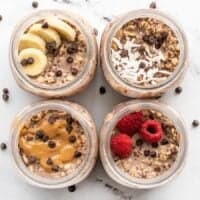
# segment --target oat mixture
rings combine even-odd
[[[19,138],[19,150],[23,161],[30,171],[37,174],[41,176],[59,178],[70,174],[74,172],[81,164],[85,158],[88,146],[87,140],[87,136],[85,135],[84,131],[79,122],[72,118],[71,115],[63,111],[53,110],[49,110],[45,111],[42,111],[37,114],[33,115],[29,120],[25,122],[20,131]]]
[[[121,29],[118,30],[116,34],[112,40],[111,51],[110,55],[112,64],[114,69],[121,79],[132,85],[137,85],[145,87],[153,86],[163,82],[174,72],[179,62],[180,51],[179,42],[176,36],[170,27],[162,22],[156,19],[150,18],[136,18],[123,25]]]
[[[73,25],[66,21],[59,19],[55,22],[48,21],[48,19],[45,19],[31,25],[24,34],[20,40],[19,50],[19,54],[20,62],[22,67],[22,71],[33,81],[40,84],[42,86],[50,86],[59,87],[67,84],[71,82],[76,79],[78,75],[82,72],[87,59],[87,50],[85,38],[83,34]],[[36,52],[32,50],[37,50]],[[24,40],[24,36],[26,37]]]
[[[160,123],[163,131],[163,135],[161,139],[157,142],[152,143],[150,144],[143,140],[137,133],[132,136],[132,140],[134,141],[134,145],[131,153],[129,157],[121,160],[118,156],[113,155],[114,160],[117,166],[123,171],[132,177],[148,179],[156,177],[161,175],[169,169],[170,169],[176,160],[179,151],[180,135],[177,131],[171,120],[160,112],[153,110],[142,110],[144,120],[155,120]],[[115,129],[113,134],[116,134],[119,130]]]

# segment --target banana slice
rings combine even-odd
[[[35,24],[31,26],[28,32],[33,34],[37,35],[47,42],[51,42],[55,41],[56,43],[56,47],[59,47],[61,43],[61,40],[59,34],[54,30],[50,28],[42,28],[42,25],[40,24]]]
[[[25,63],[24,67],[22,64],[22,71],[26,74],[30,76],[36,76],[42,73],[44,70],[47,64],[47,58],[45,54],[40,50],[32,48],[29,48],[22,50],[19,55],[19,58],[21,65],[24,61]],[[29,62],[27,63],[28,59],[29,61],[31,58],[31,63]]]
[[[45,45],[45,41],[41,38],[38,36],[31,33],[26,33],[28,34],[23,34],[20,39],[19,46],[19,51],[22,51],[23,49],[30,48],[35,48],[40,50],[45,53],[46,50]]]
[[[59,33],[66,39],[70,41],[74,41],[76,36],[76,31],[69,25],[63,21],[55,17],[50,17],[52,18],[49,18],[45,20],[51,28],[55,29],[58,33]]]

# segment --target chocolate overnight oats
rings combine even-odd
[[[112,40],[111,47],[110,57],[113,68],[119,77],[126,82],[131,85],[136,85],[146,87],[151,87],[159,84],[167,80],[173,73],[176,69],[179,63],[180,51],[179,41],[178,41],[177,37],[171,28],[166,24],[156,19],[148,17],[142,17],[140,18],[136,18],[126,23],[117,31]]]
[[[139,110],[141,111],[134,112],[123,117],[117,124],[114,130],[111,139],[111,149],[114,160],[119,169],[133,177],[138,178],[147,179],[154,178],[161,175],[171,168],[176,160],[179,150],[180,136],[171,120],[160,112],[155,110]]]
[[[34,115],[28,120],[24,123],[20,130],[18,142],[19,152],[24,163],[31,172],[36,174],[40,176],[56,178],[60,178],[74,173],[84,160],[88,149],[88,138],[79,122],[66,112],[62,111],[54,110],[45,110],[38,113]]]
[[[82,72],[85,65],[87,61],[87,47],[84,35],[80,31],[77,27],[66,20],[55,16],[53,17],[45,18],[38,21],[28,27],[21,36],[19,40],[18,55],[19,53],[20,70],[26,75],[33,81],[43,86],[61,87],[62,86],[68,84],[76,79],[78,75]]]

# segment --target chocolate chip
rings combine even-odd
[[[67,53],[70,54],[77,53],[78,49],[78,47],[76,43],[72,43],[71,46],[70,45],[67,49]]]
[[[43,23],[41,27],[45,29],[47,29],[49,26],[47,22],[46,22],[44,23]]]
[[[44,133],[42,130],[38,130],[35,135],[35,138],[38,139],[42,140],[45,134]]]
[[[1,14],[0,16],[0,21],[4,20],[3,19],[3,16]]]
[[[69,139],[68,137],[70,143],[75,143],[76,141],[76,136],[72,135],[70,137],[69,135]]]
[[[112,20],[108,17],[104,16],[103,19],[108,22],[110,22]]]
[[[67,132],[70,133],[71,133],[71,132],[73,128],[71,125],[72,124],[68,124],[66,127]]]
[[[74,155],[75,158],[81,157],[82,153],[78,151],[76,151]]]
[[[74,192],[76,190],[76,186],[74,185],[70,186],[68,188],[69,193],[70,192]]]
[[[35,164],[37,160],[38,159],[34,156],[29,156],[28,159],[29,164]]]
[[[59,166],[55,165],[54,166],[53,165],[51,169],[53,170],[51,171],[58,172],[59,170]]]
[[[140,46],[139,48],[138,46],[138,52],[143,55],[145,51],[145,47],[144,46]]]
[[[27,66],[28,64],[27,59],[22,59],[20,63],[22,66]]]
[[[69,62],[70,64],[73,63],[73,57],[69,56],[69,58],[68,56],[66,60],[68,64]]]
[[[150,145],[154,148],[157,148],[158,147],[158,143],[156,142],[154,142]]]
[[[151,151],[150,154],[151,157],[154,158],[158,155],[157,154],[155,151]]]
[[[39,4],[37,1],[33,1],[32,3],[32,7],[35,8],[37,8]]]
[[[4,143],[2,142],[0,146],[1,150],[6,150],[7,148],[7,147],[6,143]]]
[[[76,68],[72,68],[71,71],[72,75],[74,75],[74,76],[78,74],[78,70]]]
[[[8,94],[9,92],[8,88],[3,88],[3,93]]]
[[[31,57],[30,56],[27,60],[27,64],[31,64],[30,65],[34,63],[34,59]]]
[[[52,115],[48,118],[49,125],[50,124],[54,124],[56,121],[56,117]]]
[[[44,135],[42,139],[43,142],[47,142],[49,140],[49,136],[45,135]]]
[[[120,56],[123,57],[128,57],[128,50],[122,49],[120,53]]]
[[[156,2],[152,2],[149,7],[149,8],[154,9],[156,9],[157,5],[156,6]]]
[[[162,43],[157,40],[155,42],[155,47],[156,49],[160,49],[162,45]]]
[[[158,166],[154,168],[154,171],[159,172],[161,171],[161,168]]]
[[[164,145],[170,144],[169,143],[169,141],[168,140],[164,138],[164,139],[161,140],[161,144]]]
[[[176,87],[175,89],[175,93],[180,94],[182,91],[182,87],[178,86],[180,87]]]
[[[195,127],[198,127],[199,125],[199,121],[197,120],[193,120],[192,124],[194,128]]]
[[[150,151],[148,150],[144,150],[144,156],[146,157],[150,155]]]
[[[62,71],[61,70],[57,70],[59,71],[55,71],[57,72],[55,73],[57,77],[61,77],[62,75]]]
[[[74,119],[70,116],[72,115],[67,114],[66,117],[66,121],[68,124],[72,124],[73,120]]]
[[[51,140],[49,141],[48,142],[48,147],[51,148],[55,148],[56,146],[56,145],[55,141]]]
[[[102,95],[106,93],[106,88],[103,86],[102,85],[99,89],[99,93]]]
[[[136,142],[137,147],[138,146],[142,146],[143,144],[143,140],[141,139],[137,139]]]
[[[9,99],[9,95],[7,93],[3,93],[2,98],[6,103]]]
[[[53,160],[50,158],[48,158],[46,162],[48,165],[53,165]]]
[[[146,64],[144,62],[140,62],[139,67],[140,68],[142,69],[146,67]]]
[[[46,43],[46,47],[48,55],[49,54],[51,54],[55,56],[57,52],[56,45],[56,43],[57,42],[54,41]]]

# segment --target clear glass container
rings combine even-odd
[[[93,78],[96,70],[97,60],[98,51],[96,37],[93,28],[82,18],[78,15],[70,12],[67,10],[40,10],[26,17],[20,21],[15,28],[11,37],[10,43],[9,56],[10,63],[14,78],[20,87],[27,91],[39,96],[48,97],[53,97],[70,96],[75,94],[81,91],[86,88],[86,87],[90,82]],[[66,84],[61,84],[61,86],[54,86],[42,85],[32,80],[20,70],[20,63],[18,57],[18,49],[20,36],[26,31],[29,26],[40,20],[55,16],[65,20],[70,23],[77,27],[83,35],[85,39],[87,51],[87,55],[86,62],[83,67],[83,69],[77,77],[73,80]]]
[[[120,184],[127,187],[138,189],[148,189],[160,186],[168,182],[177,176],[182,170],[185,163],[187,152],[188,145],[188,141],[185,124],[181,117],[174,109],[167,105],[156,101],[149,101],[145,100],[141,101],[132,101],[134,100],[122,103],[114,107],[113,111],[106,115],[100,134],[100,154],[102,163],[104,168],[109,176],[114,180]],[[118,168],[113,159],[110,148],[110,142],[112,131],[116,124],[121,118],[129,113],[136,111],[142,110],[143,109],[150,109],[158,111],[162,113],[166,116],[172,121],[180,135],[180,142],[179,151],[176,160],[172,166],[165,172],[159,176],[149,179],[145,179],[135,178],[129,175]]]
[[[86,109],[79,105],[71,102],[66,101],[52,100],[47,101],[43,101],[31,104],[26,107],[20,112],[16,116],[13,122],[11,129],[11,135],[10,140],[12,156],[17,170],[22,177],[32,185],[44,188],[51,189],[61,188],[73,185],[78,183],[83,180],[89,175],[93,168],[96,162],[97,155],[98,149],[98,142],[95,125],[93,120],[91,116]],[[24,163],[19,152],[18,142],[19,136],[19,131],[24,121],[25,121],[35,114],[43,110],[50,110],[48,109],[55,110],[65,111],[68,113],[75,119],[77,119],[80,124],[83,128],[88,139],[88,146],[85,158],[81,163],[79,167],[73,173],[63,177],[59,178],[55,178],[43,177],[31,172]]]
[[[123,15],[121,15],[115,18],[110,22],[109,22],[104,31],[102,36],[101,43],[100,53],[101,59],[101,63],[104,73],[106,79],[113,89],[125,96],[136,98],[148,98],[161,96],[163,93],[167,92],[170,88],[178,86],[180,83],[188,66],[187,64],[188,58],[188,46],[186,37],[182,29],[178,23],[170,16],[165,14],[160,11],[153,9],[140,9],[142,10],[137,10],[129,12]],[[145,18],[143,17],[152,18],[162,22],[170,27],[175,34],[179,42],[180,52],[179,63],[174,72],[164,81],[159,84],[154,85],[146,87],[138,85],[132,85],[126,82],[121,78],[119,76],[116,72],[112,66],[112,63],[110,57],[110,52],[112,39],[116,34],[117,31],[125,24],[131,20],[138,18]]]

